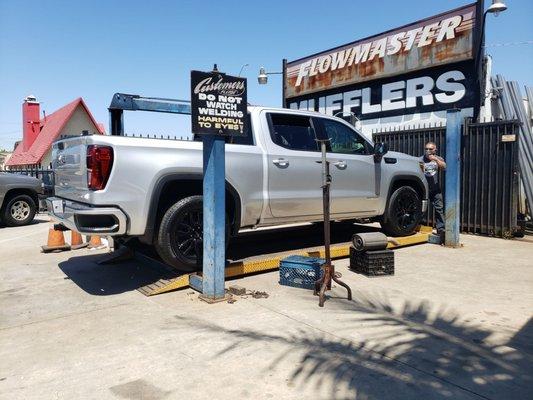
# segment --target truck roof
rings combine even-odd
[[[328,115],[314,111],[302,110],[296,109],[292,109],[277,107],[269,107],[263,106],[249,105],[248,108],[249,112],[273,111],[280,112],[286,112],[295,113],[303,115],[315,116],[326,117],[333,117]]]

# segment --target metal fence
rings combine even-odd
[[[49,169],[35,168],[26,168],[22,169],[12,169],[1,171],[7,173],[27,175],[35,177],[42,180],[45,185],[53,187],[54,185],[54,174],[53,170]]]
[[[518,149],[519,121],[502,121],[472,124],[467,122],[462,128],[461,153],[461,232],[474,233],[507,238],[511,237],[520,230],[517,223],[519,182]],[[424,146],[429,140],[436,143],[439,155],[446,158],[446,130],[442,125],[412,129],[400,129],[381,132],[373,132],[373,140],[388,143],[391,150],[405,153],[415,156],[421,156],[424,151]],[[430,206],[423,222],[432,225],[434,221],[433,208]],[[444,193],[445,172],[439,172],[439,182]]]

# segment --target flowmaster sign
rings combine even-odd
[[[353,114],[365,123],[382,125],[387,122],[401,123],[414,120],[413,115],[429,114],[455,107],[472,110],[479,105],[479,85],[475,64],[476,16],[479,11],[475,3],[406,26],[285,64],[284,69],[284,105],[289,108],[308,109],[330,114]]]

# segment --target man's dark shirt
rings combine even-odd
[[[428,159],[427,155],[425,155],[420,158],[424,165],[424,172],[427,181],[430,194],[436,194],[441,192],[438,182],[438,176],[439,168],[437,162]],[[440,157],[435,155],[439,160],[444,161],[444,159]]]

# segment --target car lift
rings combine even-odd
[[[143,111],[191,115],[191,106],[190,101],[184,100],[140,96],[131,94],[115,93],[108,109],[110,113],[110,135],[124,136],[124,126],[123,111]],[[201,278],[201,273],[182,274],[168,266],[148,256],[127,247],[121,248],[108,255],[97,263],[102,264],[112,264],[132,259],[148,264],[154,265],[163,273],[158,281],[137,289],[146,296],[150,296],[188,287],[192,285]],[[265,257],[255,257],[241,261],[230,263],[225,270],[225,279],[278,269],[280,261],[288,255],[300,255],[324,258],[325,254],[323,246],[318,248],[303,249],[280,253]],[[427,243],[431,233],[431,227],[421,227],[420,231],[412,236],[396,238],[389,244],[387,248],[394,248],[423,243]],[[331,259],[349,257],[350,243],[331,246]]]
[[[161,272],[160,278],[155,282],[136,289],[147,297],[189,287],[189,282],[202,274],[200,273],[182,273],[140,252],[132,251],[127,248],[119,248],[118,250],[102,258],[97,264],[113,264],[133,259],[148,266],[152,266]],[[325,258],[324,246],[304,249],[297,249],[281,253],[248,258],[237,262],[230,262],[225,268],[225,278],[229,279],[271,271],[278,269],[280,261],[288,255],[298,255]],[[432,231],[432,227],[422,226],[416,234],[410,236],[393,238],[388,244],[387,248],[392,249],[420,244],[427,243]],[[332,245],[330,250],[332,259],[349,258],[351,242],[341,244]]]
[[[191,115],[191,106],[190,101],[174,99],[149,97],[145,97],[137,95],[120,93],[115,93],[108,109],[110,113],[110,131],[111,135],[124,135],[124,126],[123,111],[143,111]]]

